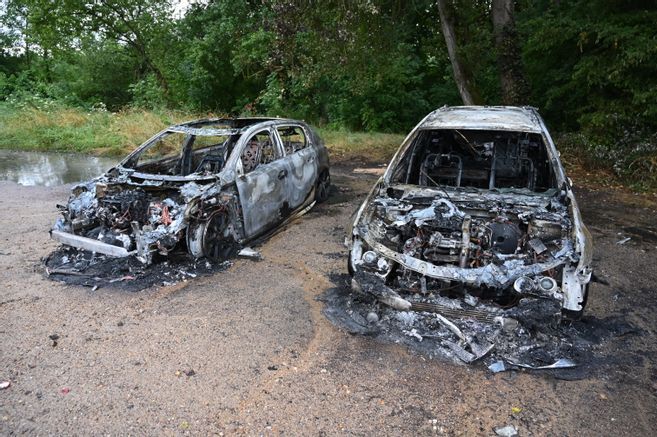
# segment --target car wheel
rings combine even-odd
[[[318,203],[322,203],[328,199],[330,190],[330,174],[328,170],[324,170],[320,175],[317,182],[316,189],[315,199]]]
[[[233,255],[237,248],[236,243],[229,231],[229,221],[225,213],[217,212],[212,215],[207,221],[201,222],[196,222],[189,225],[187,232],[187,243],[188,251],[193,257],[198,258],[205,257],[214,260],[221,260],[226,259]]]

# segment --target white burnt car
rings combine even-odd
[[[136,256],[145,263],[150,263],[155,252],[165,255],[178,246],[185,245],[191,256],[221,259],[230,256],[242,245],[262,235],[327,198],[330,182],[328,154],[319,136],[307,124],[294,120],[257,118],[199,120],[170,127],[152,137],[104,175],[92,181],[75,186],[67,205],[59,207],[63,214],[51,231],[52,238],[70,246],[115,257]]]
[[[591,237],[583,222],[569,180],[566,176],[553,141],[537,111],[528,107],[442,107],[426,116],[408,135],[386,170],[358,211],[351,231],[349,269],[354,277],[352,284],[356,289],[374,295],[382,302],[400,310],[420,309],[426,306],[428,295],[464,299],[472,305],[482,301],[492,309],[508,308],[524,298],[557,298],[565,315],[576,316],[583,310],[591,277]]]

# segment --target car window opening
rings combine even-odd
[[[124,163],[124,167],[134,169],[142,173],[164,175],[187,176],[193,174],[207,175],[217,173],[222,170],[231,151],[240,135],[193,135],[180,132],[166,132],[158,138],[150,145]]]
[[[513,188],[529,190],[535,192],[544,192],[556,185],[546,148],[541,134],[521,132],[449,129],[447,130],[428,130],[420,131],[411,147],[395,172],[393,179],[398,182],[429,187],[438,186],[469,187],[483,189]]]
[[[308,143],[302,128],[297,126],[285,126],[277,128],[286,154],[289,155],[297,152],[307,147]]]
[[[262,131],[252,136],[247,142],[245,147],[241,155],[242,166],[244,173],[248,173],[256,169],[258,166],[270,163],[279,158],[279,154],[274,144],[268,131]]]

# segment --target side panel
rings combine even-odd
[[[259,166],[247,174],[236,177],[236,183],[243,212],[245,237],[250,238],[260,233],[273,224],[279,222],[290,210],[287,199],[287,182],[289,170],[287,162],[282,158],[268,164]]]
[[[312,147],[308,147],[291,154],[284,158],[290,171],[287,183],[288,196],[291,208],[294,209],[300,206],[306,199],[312,191],[318,176],[317,155],[316,150]]]

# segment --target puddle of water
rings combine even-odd
[[[13,181],[26,186],[53,186],[82,181],[101,175],[117,163],[117,159],[95,157],[83,155],[55,153],[18,151],[0,149],[0,180]]]

